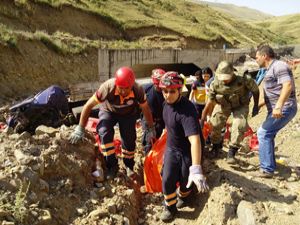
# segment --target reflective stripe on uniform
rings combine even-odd
[[[191,190],[186,192],[179,191],[179,197],[185,198],[186,197],[191,193]]]
[[[122,157],[125,158],[130,159],[134,158],[135,151],[130,151],[123,149],[122,150]]]
[[[101,144],[101,147],[102,149],[106,149],[110,148],[115,147],[113,142],[105,144]]]
[[[177,196],[176,192],[172,192],[174,193],[168,195],[164,195],[166,205],[169,206],[173,205],[177,203]]]
[[[102,150],[102,154],[105,156],[109,156],[113,154],[115,154],[115,149],[110,150],[106,151],[103,149]]]
[[[109,156],[115,153],[115,147],[113,142],[112,142],[105,144],[101,144],[102,154],[105,156]]]

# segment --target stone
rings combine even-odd
[[[31,156],[26,155],[22,150],[18,149],[17,148],[14,152],[14,156],[15,156],[17,161],[22,165],[27,165],[32,161],[33,157]]]
[[[83,208],[77,208],[76,210],[78,215],[83,215],[84,214],[86,210]]]
[[[237,213],[238,219],[241,225],[256,225],[255,213],[254,213],[252,204],[249,202],[242,200],[239,204],[237,208]]]
[[[39,136],[40,135],[48,134],[51,137],[55,137],[56,133],[60,132],[58,131],[59,130],[51,127],[49,127],[42,125],[40,126],[38,126],[35,131],[35,134]]]
[[[118,213],[117,212],[117,207],[115,203],[110,202],[107,206],[108,212],[112,214]]]
[[[104,217],[109,215],[107,211],[104,209],[99,207],[98,209],[97,207],[97,209],[90,212],[88,216],[88,218],[91,218],[93,220]]]
[[[23,140],[30,139],[31,138],[31,134],[29,132],[25,131],[26,132],[21,133],[19,137],[19,139]]]

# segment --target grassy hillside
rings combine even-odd
[[[266,28],[277,34],[284,34],[284,35],[289,37],[289,42],[292,43],[296,44],[300,44],[300,14],[292,14],[294,15],[289,15],[285,16],[275,17],[271,19],[266,20],[262,22],[258,22],[253,24],[258,26],[258,28]]]
[[[62,48],[61,52],[66,52],[77,53],[88,47],[115,48],[147,48],[156,47],[160,48],[179,47],[185,47],[190,45],[181,43],[197,40],[204,43],[202,47],[210,48],[220,46],[225,42],[229,46],[237,47],[254,46],[262,42],[277,43],[285,43],[285,37],[268,31],[259,27],[253,27],[243,22],[231,19],[230,16],[221,13],[205,5],[193,3],[188,1],[180,0],[173,1],[163,0],[58,0],[13,0],[18,10],[12,9],[8,9],[4,3],[0,10],[0,40],[4,43],[11,45],[15,45],[19,37],[30,39],[37,39],[58,50]],[[88,20],[84,22],[76,20],[76,16],[69,12],[71,18],[62,17],[60,21],[55,21],[55,15],[52,22],[49,6],[56,10],[55,14],[73,9],[94,17],[99,21],[104,21],[106,26],[110,26],[110,33],[118,33],[118,36],[110,35],[105,35],[105,31],[102,32],[98,27],[90,29],[90,33],[86,33],[85,27],[90,25]],[[42,6],[44,8],[40,16],[35,16]],[[65,27],[62,26],[65,20],[69,21]],[[49,17],[45,19],[45,13],[49,13]],[[158,41],[168,40],[162,44]],[[2,0],[5,2],[13,2],[10,0]],[[70,20],[74,20],[74,24],[70,24]],[[79,26],[75,27],[78,23],[83,23]],[[55,30],[56,26],[60,30]],[[172,45],[169,40],[173,40]],[[210,44],[210,42],[219,44]],[[194,44],[195,47],[200,44]],[[52,27],[51,31],[48,27]],[[97,36],[94,32],[98,32]],[[70,28],[74,26],[73,30]],[[152,40],[159,40],[155,42]],[[44,23],[38,21],[44,21]]]
[[[198,0],[192,0],[196,3],[199,3],[210,7],[221,12],[231,16],[239,20],[250,22],[248,21],[258,21],[265,20],[271,18],[275,17],[274,16],[261,12],[261,11],[246,7],[237,6],[232,4],[226,4],[210,2]]]

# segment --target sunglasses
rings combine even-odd
[[[167,93],[174,94],[176,93],[176,90],[168,90],[164,89],[163,92],[165,94],[169,94]]]

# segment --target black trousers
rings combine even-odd
[[[189,174],[189,168],[192,164],[191,155],[189,154],[171,150],[167,148],[164,155],[164,161],[162,175],[162,183],[163,193],[165,198],[165,202],[168,208],[172,209],[172,208],[176,207],[177,197],[176,191],[178,183],[180,192],[189,192],[192,188],[186,188],[188,180]]]
[[[122,156],[125,166],[133,170],[134,164],[134,155],[136,144],[136,119],[137,119],[136,115],[129,116],[119,115],[111,112],[99,111],[99,122],[97,128],[98,134],[100,138],[102,151],[106,163],[106,167],[109,169],[113,167],[117,166],[117,159],[115,153],[115,147],[113,143],[114,139],[114,126],[118,123],[122,144]]]

